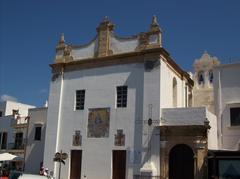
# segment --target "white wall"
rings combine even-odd
[[[9,143],[14,143],[14,130],[11,126],[11,121],[12,117],[10,116],[3,116],[5,117],[1,117],[0,120],[0,133],[5,132],[7,132],[7,149],[9,146],[10,148]],[[6,150],[2,150],[0,149],[1,152],[6,152]]]
[[[38,174],[39,174],[40,167],[40,163],[43,162],[44,147],[45,139],[46,126],[47,114],[47,108],[34,108],[36,109],[31,109],[29,110],[29,114],[30,118],[28,128],[28,135],[26,151],[25,158],[25,173]],[[42,127],[41,136],[41,140],[39,141],[34,140],[35,134],[35,127],[38,127],[36,126],[40,126]]]
[[[28,109],[33,108],[35,108],[35,106],[23,104],[21,103],[10,101],[6,101],[6,108],[5,115],[12,115],[12,111],[13,109],[15,110],[19,110],[20,117],[21,116],[27,116],[28,114]]]
[[[70,151],[73,149],[78,149],[83,151],[82,158],[82,177],[104,179],[111,178],[112,172],[112,150],[127,150],[127,178],[132,178],[134,174],[139,174],[141,168],[145,162],[152,161],[158,169],[159,167],[159,148],[156,144],[159,139],[159,135],[152,135],[155,137],[150,141],[155,144],[155,149],[151,149],[152,157],[149,156],[146,150],[149,140],[147,132],[148,128],[146,122],[149,118],[149,105],[152,105],[151,114],[151,118],[156,119],[160,119],[160,67],[158,66],[154,69],[148,72],[144,71],[144,63],[135,64],[119,65],[69,72],[65,73],[63,80],[59,79],[51,83],[49,101],[47,128],[46,134],[47,138],[45,146],[44,161],[44,165],[55,173],[59,172],[56,163],[54,169],[53,157],[56,152],[62,151],[68,153],[69,157],[66,161],[66,165],[62,167],[62,178],[68,178],[70,174]],[[102,108],[105,107],[110,108],[110,126],[108,138],[87,138],[88,112],[88,108]],[[127,108],[116,108],[116,86],[128,85],[128,99]],[[85,108],[81,111],[74,111],[75,99],[75,91],[81,89],[86,89],[85,100]],[[117,129],[123,129],[125,136],[125,146],[120,147],[114,146],[114,139]],[[72,146],[72,140],[75,130],[80,130],[82,137],[82,147]]]
[[[218,140],[217,129],[218,131],[217,124],[217,117],[213,114],[207,110],[206,113],[206,118],[208,119],[210,127],[211,127],[208,132],[208,149],[213,150],[218,150],[219,148]]]
[[[185,90],[186,82],[179,77],[174,71],[174,69],[170,69],[166,62],[162,58],[161,63],[161,86],[161,101],[160,99],[161,107],[164,108],[173,108],[173,79],[175,76],[177,83],[177,107],[185,107]]]
[[[238,64],[233,64],[219,65],[221,66],[215,68],[214,71],[214,94],[215,108],[216,114],[218,118],[219,139],[220,147],[221,149],[238,150],[240,141],[239,142],[240,136],[240,126],[231,126],[230,119],[230,108],[233,107],[240,107],[240,78],[238,78],[238,77],[240,73],[240,63],[236,63]]]

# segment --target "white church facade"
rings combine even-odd
[[[56,48],[56,57],[54,62],[51,66],[52,70],[52,80],[50,86],[45,145],[44,152],[44,166],[48,167],[51,172],[55,177],[59,177],[59,163],[52,160],[57,152],[67,153],[68,157],[64,160],[65,164],[61,166],[61,178],[120,179],[126,179],[146,177],[150,176],[158,178],[175,178],[174,174],[182,177],[186,173],[190,173],[184,178],[203,178],[205,174],[205,159],[208,148],[218,149],[216,125],[216,117],[205,107],[192,108],[192,91],[194,83],[189,74],[178,66],[162,46],[162,32],[154,16],[148,31],[128,38],[122,38],[115,35],[113,31],[114,26],[106,17],[97,28],[97,37],[87,45],[70,45],[65,42],[63,34]],[[175,163],[171,162],[178,159],[183,150],[185,159],[190,159],[186,162],[186,166],[182,165],[182,159]],[[178,165],[183,166],[181,170]],[[211,125],[213,129],[209,131]]]

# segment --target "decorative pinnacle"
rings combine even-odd
[[[159,26],[159,25],[157,21],[157,16],[155,15],[153,15],[152,20],[152,24],[150,25]]]
[[[108,16],[105,16],[103,20],[103,22],[108,22],[109,21]]]
[[[57,52],[59,50],[63,50],[64,49],[66,45],[65,44],[64,34],[62,33],[60,37],[59,41],[56,48]]]
[[[99,25],[97,28],[98,33],[99,31],[103,31],[107,29],[111,31],[112,29],[113,31],[114,26],[110,21],[108,17],[106,15],[103,19],[103,20]]]
[[[161,30],[157,21],[157,17],[154,15],[152,18],[152,20],[149,31],[154,33],[159,32],[161,32]]]
[[[65,33],[61,33],[61,35],[59,43],[65,43],[64,34]]]

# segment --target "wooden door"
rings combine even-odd
[[[186,145],[182,144],[178,145],[177,145],[171,149],[169,159],[169,179],[193,179],[194,177],[194,160],[193,156],[194,156],[192,149]]]
[[[114,149],[112,158],[113,162],[112,160],[113,168],[113,172],[111,173],[113,173],[112,177],[113,175],[112,179],[125,179],[126,177],[126,151],[124,150],[115,150]]]
[[[81,179],[81,171],[82,155],[82,150],[72,150],[71,153],[71,158],[70,179]]]

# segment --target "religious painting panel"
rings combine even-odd
[[[93,109],[89,109],[88,122],[88,137],[93,138],[102,138],[109,137],[109,128],[110,112],[110,108],[91,108]]]

